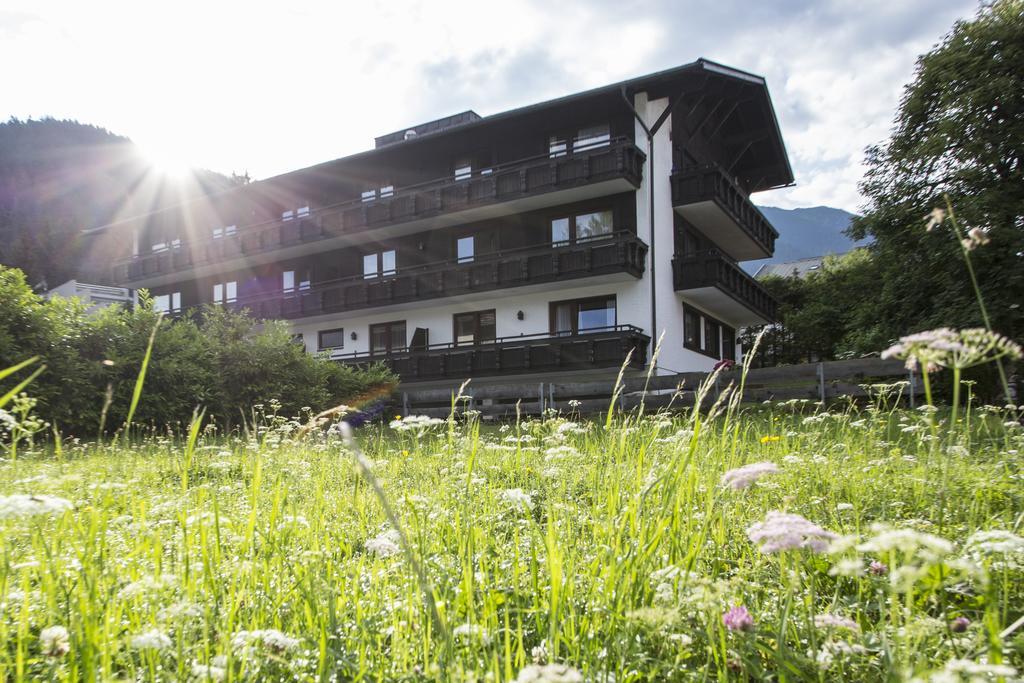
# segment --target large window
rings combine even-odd
[[[181,239],[178,237],[161,237],[151,244],[151,252],[159,252],[171,249],[178,249],[181,245]]]
[[[610,142],[610,132],[608,123],[584,128],[579,130],[573,144],[573,153],[609,146]]]
[[[407,344],[406,337],[406,321],[397,321],[386,323],[370,325],[370,344],[372,353],[390,353],[405,349]]]
[[[472,160],[467,158],[457,159],[454,165],[454,177],[456,181],[468,180],[472,175],[472,169],[473,167]]]
[[[490,310],[455,314],[453,318],[455,343],[459,345],[492,342],[496,339],[496,317],[495,310]]]
[[[318,332],[318,346],[319,350],[332,350],[344,348],[344,328],[336,328],[334,329],[322,330]]]
[[[229,237],[235,235],[237,231],[237,225],[229,225],[225,226],[212,228],[212,235],[213,239],[220,239],[224,237]]]
[[[550,313],[552,334],[559,335],[577,334],[582,332],[604,330],[616,327],[616,300],[613,296],[601,297],[551,303]]]
[[[695,351],[716,359],[724,359],[735,360],[735,330],[721,322],[690,307],[684,307],[684,317],[683,344],[685,348]]]
[[[549,136],[548,144],[549,148],[549,158],[555,158],[567,155],[567,143],[564,137],[556,135]]]
[[[181,292],[175,292],[166,294],[153,296],[153,309],[159,312],[170,313],[175,313],[181,310]]]
[[[551,242],[556,246],[563,246],[568,244],[606,238],[612,235],[614,228],[613,212],[609,210],[596,211],[551,219]]]
[[[382,276],[392,276],[396,274],[396,253],[394,249],[386,251],[368,254],[363,257],[363,273],[364,279],[370,279]]]
[[[213,286],[213,301],[215,304],[234,303],[237,298],[237,281],[228,281],[223,283],[215,283]]]
[[[468,263],[474,261],[475,251],[475,240],[473,236],[470,236],[457,239],[456,244],[458,263]]]
[[[298,271],[292,270],[287,270],[282,272],[282,291],[287,294],[293,293],[296,291],[304,291],[310,288],[311,282],[310,271],[307,269]]]

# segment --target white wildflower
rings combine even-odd
[[[838,503],[836,507],[836,511],[848,511],[853,509],[854,505],[850,503]]]
[[[365,542],[364,546],[367,551],[379,557],[384,558],[392,556],[402,552],[399,545],[400,535],[397,530],[391,529]]]
[[[70,509],[74,506],[71,501],[56,496],[44,495],[13,494],[9,496],[0,496],[0,519],[30,517],[30,516],[58,514]]]
[[[237,632],[232,638],[231,643],[234,650],[241,650],[255,646],[261,646],[276,654],[296,649],[300,643],[298,639],[291,637],[276,629],[259,629],[261,630],[243,631]]]
[[[192,676],[200,680],[204,680],[220,681],[226,679],[226,669],[221,666],[217,666],[213,664],[205,665],[198,662],[193,662],[191,669]]]
[[[515,683],[580,683],[584,680],[580,672],[573,668],[565,665],[555,664],[540,665],[536,664],[531,664],[520,670]]]
[[[43,654],[48,657],[59,657],[67,654],[70,650],[70,638],[68,630],[62,626],[51,626],[42,630],[39,636],[40,648]]]
[[[772,553],[795,549],[808,549],[814,552],[823,552],[828,546],[828,542],[835,539],[837,535],[822,528],[797,514],[774,511],[768,513],[764,521],[753,524],[746,533],[752,542],[759,544],[761,552]]]
[[[1002,530],[977,531],[969,537],[964,546],[965,550],[969,553],[976,556],[987,555],[1009,555],[1024,554],[1024,539],[1008,531]]]
[[[851,619],[842,616],[829,613],[823,613],[815,616],[813,621],[816,628],[821,629],[845,629],[853,631],[860,631],[859,625]]]
[[[499,495],[501,499],[514,508],[530,511],[534,510],[534,503],[531,494],[525,492],[519,488],[502,490]]]
[[[720,482],[721,485],[730,487],[734,490],[740,490],[748,488],[765,475],[779,473],[779,468],[774,462],[755,462],[738,468],[732,469],[724,473]]]
[[[174,644],[171,638],[161,631],[157,629],[152,629],[131,638],[131,647],[138,650],[149,650],[158,651],[168,649]]]

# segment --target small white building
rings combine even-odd
[[[100,308],[116,304],[136,304],[137,296],[134,290],[123,287],[117,287],[85,283],[74,280],[70,280],[48,291],[43,295],[47,298],[58,296],[66,298],[77,298],[86,303],[90,312]]]

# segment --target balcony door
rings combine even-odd
[[[371,353],[376,354],[389,354],[407,349],[406,324],[405,320],[385,323],[370,325],[370,337]]]
[[[616,297],[612,295],[584,299],[556,302],[550,304],[550,312],[551,334],[560,336],[573,335],[582,333],[612,329],[617,325]]]
[[[454,332],[453,336],[456,345],[469,345],[492,342],[496,340],[496,316],[495,309],[456,314],[453,316]]]

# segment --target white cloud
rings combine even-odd
[[[0,63],[6,64],[1,117],[54,115],[96,124],[199,165],[224,172],[245,170],[264,177],[368,148],[374,136],[471,107],[484,115],[707,57],[767,76],[799,185],[758,197],[758,202],[784,206],[827,204],[855,211],[864,147],[885,139],[903,84],[912,77],[914,58],[938,40],[955,19],[974,12],[974,0],[948,0],[758,3],[597,0],[589,2],[471,2],[283,3],[184,0],[173,4],[8,0],[0,16]]]

